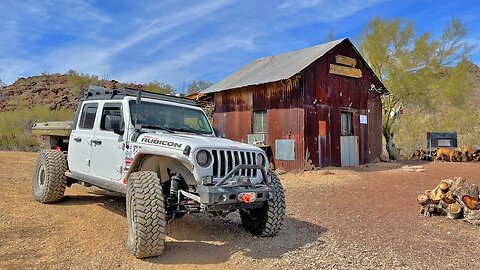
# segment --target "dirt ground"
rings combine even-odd
[[[96,189],[77,186],[67,189],[65,199],[60,203],[45,205],[33,200],[31,194],[31,173],[36,153],[0,152],[0,221],[0,269],[195,269],[334,269],[472,269],[480,267],[480,228],[457,220],[448,220],[444,217],[425,218],[418,215],[419,207],[414,198],[426,189],[432,189],[440,179],[457,176],[464,176],[472,183],[480,184],[480,163],[432,163],[410,162],[371,165],[350,169],[328,168],[322,170],[300,174],[286,174],[281,176],[287,195],[287,217],[282,231],[275,238],[262,238],[254,237],[242,229],[237,213],[233,213],[223,219],[206,215],[187,216],[168,224],[165,254],[158,258],[139,260],[130,255],[126,248],[126,227],[125,198]],[[426,172],[406,172],[398,168],[405,164],[425,165]]]

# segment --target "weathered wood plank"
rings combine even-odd
[[[335,54],[335,62],[338,64],[347,65],[345,66],[355,67],[357,62],[355,58],[353,58],[337,54],[336,56]]]
[[[361,78],[362,76],[362,72],[360,69],[344,66],[334,64],[330,64],[329,74],[333,74],[339,75],[356,78]]]

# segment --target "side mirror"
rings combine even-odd
[[[124,130],[122,127],[122,121],[121,116],[115,115],[107,115],[105,118],[105,129],[114,131],[114,133],[119,135],[123,135],[124,131]]]

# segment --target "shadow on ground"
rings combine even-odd
[[[214,264],[227,262],[233,254],[240,253],[253,259],[277,258],[288,252],[293,251],[313,243],[322,244],[322,236],[328,229],[318,225],[287,216],[282,229],[276,237],[259,237],[246,232],[242,227],[238,212],[234,212],[223,218],[219,218],[207,213],[188,215],[182,218],[171,221],[167,226],[167,236],[165,253],[159,257],[145,259],[144,261],[157,264]],[[126,217],[124,197],[106,192],[102,195],[94,191],[92,195],[67,195],[59,205],[67,206],[96,204],[116,214]]]

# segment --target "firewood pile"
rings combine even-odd
[[[420,215],[426,216],[439,215],[445,215],[450,219],[462,219],[468,222],[476,225],[480,225],[480,209],[479,201],[480,187],[474,184],[469,184],[464,177],[456,177],[453,179],[447,179],[441,180],[437,186],[432,190],[425,191],[425,193],[418,196],[417,201],[421,206],[420,211]]]
[[[432,150],[430,155],[428,151],[419,149],[413,151],[412,155],[407,159],[414,160],[433,160],[438,159],[438,160],[455,162],[462,161],[480,161],[480,148],[470,146],[462,149],[460,148],[456,149],[446,148],[441,148]]]

